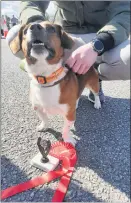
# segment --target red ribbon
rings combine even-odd
[[[62,162],[62,164],[61,169],[60,169],[56,171],[51,171],[47,173],[23,183],[13,186],[10,187],[6,189],[1,192],[1,198],[2,200],[17,194],[23,192],[27,190],[49,182],[57,178],[61,177],[60,181],[53,197],[52,202],[62,202],[64,198],[67,191],[68,186],[70,182],[71,177],[74,169],[75,163],[76,165],[77,158],[75,149],[71,144],[62,142],[57,142],[52,145],[52,146],[49,154],[55,157],[60,159]]]

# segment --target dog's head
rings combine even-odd
[[[29,65],[34,63],[39,60],[40,56],[42,56],[42,59],[47,61],[47,63],[52,64],[57,64],[62,57],[64,52],[64,49],[71,49],[73,45],[73,41],[71,37],[65,32],[62,30],[61,26],[45,21],[44,22],[31,24],[26,25],[21,27],[21,28],[18,34],[10,44],[11,49],[14,54],[18,52],[20,50],[22,50],[25,57],[26,58]]]

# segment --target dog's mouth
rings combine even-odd
[[[34,50],[36,54],[42,54],[43,53],[45,49],[45,45],[43,41],[38,39],[35,39],[31,41],[28,43],[28,55],[30,58],[32,48],[33,50],[33,52]]]
[[[32,46],[44,46],[44,43],[40,40],[35,40],[32,42]]]
[[[50,41],[46,41],[45,43],[45,39],[39,39],[35,37],[33,37],[33,39],[29,42],[28,43],[28,51],[27,55],[30,57],[32,57],[32,52],[31,52],[32,50],[34,54],[35,51],[35,54],[39,55],[45,53],[47,53],[48,57],[47,55],[47,59],[52,59],[55,55],[55,51],[51,46],[49,42]]]

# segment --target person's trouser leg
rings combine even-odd
[[[128,39],[116,47],[109,51],[104,53],[102,56],[101,64],[99,66],[98,71],[100,75],[100,79],[105,80],[129,80],[130,78],[130,40]]]
[[[98,61],[100,64],[98,68],[99,76],[100,74],[100,79],[105,80],[129,80],[130,78],[130,39],[128,39],[116,47],[112,49],[109,51],[105,52],[102,56],[98,57]],[[80,38],[86,43],[90,42],[95,36],[95,33],[90,33],[92,34],[83,34],[79,35],[75,34],[71,36],[74,36]]]

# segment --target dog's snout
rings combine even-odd
[[[38,31],[42,29],[43,27],[39,24],[34,24],[29,28],[33,31],[34,29],[34,31]]]

